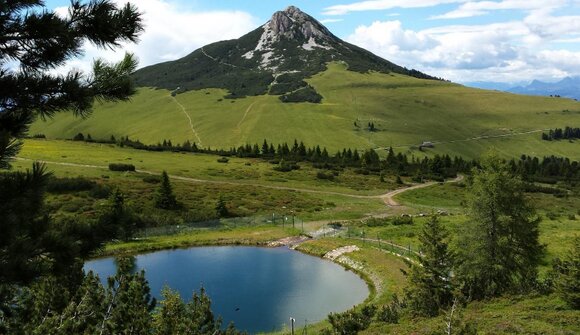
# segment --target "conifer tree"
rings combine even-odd
[[[540,220],[524,193],[524,185],[521,179],[510,172],[507,164],[492,152],[482,159],[481,169],[475,169],[469,188],[468,206],[470,220],[464,224],[457,240],[456,250],[457,254],[457,276],[463,286],[464,294],[475,299],[497,296],[509,291],[525,289],[535,282],[537,275],[537,267],[544,250],[538,239],[539,235],[538,227]]]
[[[161,183],[156,195],[155,206],[158,208],[170,210],[177,209],[178,207],[178,203],[175,197],[167,172],[163,170],[161,177]]]
[[[227,208],[225,200],[223,196],[224,195],[220,195],[215,208],[217,217],[220,218],[229,216],[229,212]]]
[[[104,48],[116,48],[122,42],[135,41],[142,30],[141,16],[133,5],[127,4],[120,9],[110,0],[91,1],[87,4],[72,0],[67,17],[45,10],[43,1],[1,1],[0,9],[0,169],[10,168],[10,159],[18,154],[21,146],[21,139],[26,133],[30,124],[38,117],[50,117],[59,111],[71,111],[77,115],[88,115],[95,99],[110,101],[126,100],[135,91],[130,75],[136,68],[137,63],[132,55],[128,55],[118,64],[109,64],[98,59],[93,65],[93,72],[90,76],[77,71],[66,74],[59,74],[52,70],[81,53],[85,41]],[[35,164],[29,173],[0,173],[0,237],[0,277],[4,283],[25,282],[44,272],[52,270],[49,265],[53,256],[48,250],[54,247],[60,239],[56,237],[45,239],[51,220],[42,214],[44,188],[48,174],[42,166]],[[11,68],[16,62],[18,69]]]
[[[555,284],[556,291],[560,297],[572,307],[576,309],[580,309],[580,237],[576,236],[573,241],[572,247],[567,254],[562,260],[556,260],[554,267],[556,273]]]
[[[433,216],[425,223],[419,236],[421,253],[419,260],[419,264],[408,262],[410,269],[408,276],[409,283],[405,293],[407,300],[409,306],[415,314],[425,316],[435,316],[439,314],[441,310],[450,305],[453,299],[451,282],[450,278],[451,270],[451,255],[447,245],[448,233],[444,226],[441,225],[437,217]]]

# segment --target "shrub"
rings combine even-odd
[[[125,171],[129,171],[134,172],[135,170],[135,166],[131,164],[119,163],[112,163],[110,164],[109,165],[109,170],[114,171],[121,171],[121,172]]]
[[[400,313],[402,309],[406,307],[404,302],[401,302],[396,294],[394,294],[393,299],[389,304],[382,307],[378,310],[377,315],[377,319],[382,322],[390,324],[395,324],[399,322]]]
[[[320,103],[322,100],[322,96],[311,86],[309,85],[305,87],[288,94],[280,96],[280,100],[284,103],[297,103],[301,102]]]
[[[104,185],[100,184],[96,184],[89,192],[89,196],[96,199],[104,199],[109,197],[112,191],[111,187]]]
[[[217,162],[222,163],[228,163],[229,161],[230,160],[226,157],[219,157],[221,158],[217,159]]]
[[[95,182],[81,177],[74,178],[51,178],[47,185],[47,191],[51,193],[66,193],[71,192],[86,191],[90,190],[97,185]]]
[[[275,168],[274,166],[274,170],[281,172],[289,172],[291,171],[300,169],[299,165],[295,162],[285,161],[283,158]]]
[[[386,226],[390,224],[391,223],[389,219],[383,218],[370,218],[365,221],[365,225],[369,227],[377,227]]]
[[[414,223],[412,217],[407,215],[403,215],[405,216],[395,217],[391,221],[393,225],[411,225]]]
[[[373,305],[367,305],[358,310],[352,309],[342,313],[331,313],[328,317],[330,323],[337,334],[348,335],[353,335],[358,334],[358,332],[368,328],[376,312],[376,307]]]
[[[317,178],[323,180],[328,180],[333,181],[335,177],[333,173],[332,172],[326,173],[322,171],[318,171],[320,172],[317,172]]]
[[[147,176],[142,179],[144,183],[157,184],[161,182],[161,178],[158,176]]]

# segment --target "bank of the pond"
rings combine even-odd
[[[357,274],[366,284],[369,290],[369,295],[358,307],[371,303],[382,304],[390,301],[393,293],[399,293],[404,285],[404,278],[400,270],[406,268],[404,262],[398,258],[357,240],[342,238],[322,238],[324,239],[309,240],[294,247],[296,250],[305,254],[323,258],[325,254],[348,245],[357,245],[359,250],[336,258],[332,261]],[[283,229],[278,226],[262,226],[215,230],[197,230],[170,236],[155,236],[131,241],[110,243],[94,257],[98,258],[123,255],[133,255],[171,249],[207,246],[230,246],[234,245],[267,247],[275,241],[290,237],[300,236],[300,231],[296,229]],[[328,321],[324,320],[317,323],[308,325],[308,330],[315,332],[328,326]],[[283,334],[283,330],[264,334]]]
[[[132,255],[170,249],[186,248],[200,246],[226,246],[230,245],[261,246],[267,246],[269,242],[292,236],[299,236],[301,232],[297,229],[287,228],[282,228],[278,226],[260,226],[256,227],[245,227],[229,229],[199,229],[174,235],[158,236],[154,236],[126,241],[113,242],[108,244],[101,250],[94,255],[95,258],[124,255]]]

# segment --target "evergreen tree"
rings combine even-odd
[[[439,314],[441,310],[449,306],[452,302],[452,288],[450,280],[451,268],[451,256],[447,246],[448,233],[443,225],[441,225],[437,217],[433,216],[426,223],[423,227],[421,232],[419,238],[421,244],[420,248],[422,253],[419,259],[419,265],[408,262],[410,269],[408,276],[408,286],[405,293],[408,305],[416,315],[431,316],[435,316]]]
[[[161,183],[156,195],[155,206],[158,208],[170,210],[177,209],[179,206],[174,194],[172,188],[167,172],[163,170],[161,177]]]
[[[475,169],[469,188],[469,196],[468,200],[470,220],[465,224],[459,235],[456,251],[458,256],[457,269],[457,276],[462,284],[465,295],[477,299],[495,296],[517,288],[525,288],[534,282],[537,276],[537,266],[543,254],[543,249],[538,240],[539,232],[538,227],[540,220],[535,214],[534,209],[524,195],[524,185],[521,179],[510,172],[507,164],[494,154],[489,154],[482,160],[481,169]]]
[[[103,239],[115,237],[128,240],[132,237],[137,228],[137,220],[133,214],[125,207],[125,197],[119,189],[115,189],[110,196],[108,205],[99,218],[99,225],[105,235]]]
[[[135,41],[142,28],[141,16],[133,5],[128,4],[119,9],[110,1],[92,1],[85,5],[78,1],[72,1],[68,16],[61,16],[45,9],[43,1],[3,1],[0,10],[0,169],[10,168],[10,158],[16,156],[21,146],[20,140],[36,117],[52,117],[57,111],[68,110],[78,115],[87,115],[95,99],[111,101],[126,100],[135,91],[130,76],[137,64],[133,56],[127,55],[119,64],[107,64],[100,60],[95,61],[92,75],[88,76],[76,71],[64,75],[51,71],[81,53],[83,44],[87,41],[104,48],[113,48],[125,41]],[[54,254],[48,251],[56,247],[63,248],[56,233],[48,236],[51,220],[42,214],[44,188],[48,175],[43,166],[35,164],[30,172],[4,173],[0,175],[0,255],[0,280],[5,283],[24,283],[43,273],[51,272]],[[15,61],[19,66],[18,70],[11,68]]]
[[[560,297],[572,307],[576,309],[580,309],[580,237],[574,237],[572,248],[567,254],[564,259],[555,261],[554,267],[556,275],[555,284],[556,291]]]
[[[78,1],[72,1],[68,16],[62,16],[44,9],[44,1],[34,1],[3,1],[0,10],[0,77],[0,168],[7,167],[9,159],[17,154],[21,145],[19,139],[24,136],[30,124],[37,116],[50,117],[59,111],[69,110],[78,115],[87,115],[95,98],[112,101],[125,100],[135,91],[129,76],[136,68],[137,63],[132,55],[127,55],[124,60],[117,64],[108,64],[100,60],[94,62],[92,76],[86,76],[76,70],[67,74],[56,74],[53,69],[63,64],[69,59],[82,53],[82,46],[87,41],[104,48],[118,47],[123,41],[136,41],[138,35],[142,29],[141,16],[133,5],[128,4],[118,9],[111,0],[93,1],[85,5]],[[16,61],[19,65],[19,69],[13,69],[10,64]]]
[[[216,204],[215,211],[216,209],[216,215],[220,218],[229,216],[229,212],[227,208],[225,200],[223,197],[223,195],[220,195],[218,200]]]

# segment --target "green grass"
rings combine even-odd
[[[258,160],[232,158],[228,164],[217,163],[217,156],[208,155],[149,152],[106,145],[66,141],[27,140],[20,156],[28,159],[98,166],[71,166],[48,163],[48,169],[58,177],[86,177],[110,188],[118,188],[126,195],[128,205],[139,213],[145,213],[155,221],[170,224],[208,219],[215,215],[215,206],[220,195],[224,197],[229,211],[236,216],[251,216],[275,213],[288,215],[292,210],[299,219],[309,221],[331,219],[354,219],[370,214],[384,213],[386,208],[380,199],[354,198],[331,193],[340,192],[348,194],[383,193],[395,182],[381,183],[378,176],[365,176],[346,171],[334,182],[316,180],[316,171],[306,165],[300,170],[287,173],[274,171],[271,164]],[[171,175],[208,180],[207,182],[173,179],[174,190],[178,199],[184,206],[184,211],[174,212],[154,209],[154,198],[158,185],[144,182],[147,173],[111,172],[106,168],[109,162],[124,162],[135,164],[137,168],[158,173],[165,168]],[[48,194],[47,205],[54,218],[80,216],[95,217],[106,202],[106,199],[94,199],[86,192],[60,194]],[[30,161],[15,160],[13,164],[15,169],[22,170],[32,167]],[[309,193],[284,188],[301,188],[329,193]]]
[[[474,302],[469,304],[466,308],[461,310],[461,317],[464,322],[475,325],[479,334],[540,334],[571,335],[580,333],[580,313],[567,307],[560,299],[553,295],[546,296],[522,296],[498,298],[490,301]],[[364,335],[379,334],[408,334],[423,335],[444,333],[446,329],[446,322],[445,315],[433,318],[413,318],[405,317],[400,320],[399,324],[391,325],[375,323],[368,329],[358,334]]]
[[[243,159],[232,157],[228,163],[218,163],[218,156],[201,154],[162,152],[152,152],[127,148],[120,148],[111,144],[100,144],[69,141],[35,140],[31,139],[26,141],[23,150],[19,153],[19,157],[28,159],[87,165],[93,165],[106,169],[109,163],[126,163],[135,165],[137,169],[157,173],[166,170],[169,174],[182,177],[203,179],[213,181],[232,181],[238,184],[255,185],[253,184],[294,188],[315,189],[319,191],[365,195],[380,194],[397,187],[394,178],[387,178],[385,183],[380,182],[379,176],[366,176],[355,173],[351,170],[346,170],[333,181],[316,179],[317,170],[306,164],[300,164],[301,168],[290,172],[280,172],[273,170],[274,165],[259,159]],[[89,168],[79,170],[89,173]]]
[[[126,136],[153,144],[168,138],[178,144],[186,140],[200,142],[204,146],[223,148],[249,143],[260,143],[265,139],[272,143],[291,142],[295,139],[303,140],[307,145],[321,144],[332,151],[348,147],[361,149],[392,146],[399,150],[420,156],[424,153],[409,149],[409,145],[417,145],[424,141],[443,141],[427,154],[444,153],[475,158],[492,146],[506,156],[516,157],[524,153],[535,156],[552,155],[566,156],[576,160],[580,159],[578,144],[565,141],[542,141],[539,133],[492,139],[464,141],[479,136],[510,134],[557,127],[572,126],[580,122],[580,103],[568,99],[524,96],[469,88],[445,82],[423,80],[396,74],[363,74],[345,70],[344,65],[332,63],[326,71],[318,74],[307,81],[324,97],[323,104],[285,104],[280,102],[277,96],[256,96],[233,100],[223,99],[226,90],[206,89],[179,94],[174,100],[166,90],[141,89],[131,102],[96,104],[94,113],[87,120],[77,119],[68,113],[64,113],[47,122],[38,121],[31,128],[30,134],[42,133],[51,138],[71,138],[79,132],[98,138]],[[180,104],[184,106],[200,139],[192,131]],[[380,130],[372,133],[362,129],[370,121]],[[363,127],[353,127],[354,120]]]
[[[184,248],[196,246],[219,245],[264,245],[270,242],[289,236],[298,235],[299,231],[296,229],[283,229],[278,226],[260,226],[256,227],[240,227],[233,229],[203,230],[198,230],[182,234],[166,236],[158,236],[125,242],[109,243],[97,256],[103,256],[129,254],[135,254],[167,249]]]

